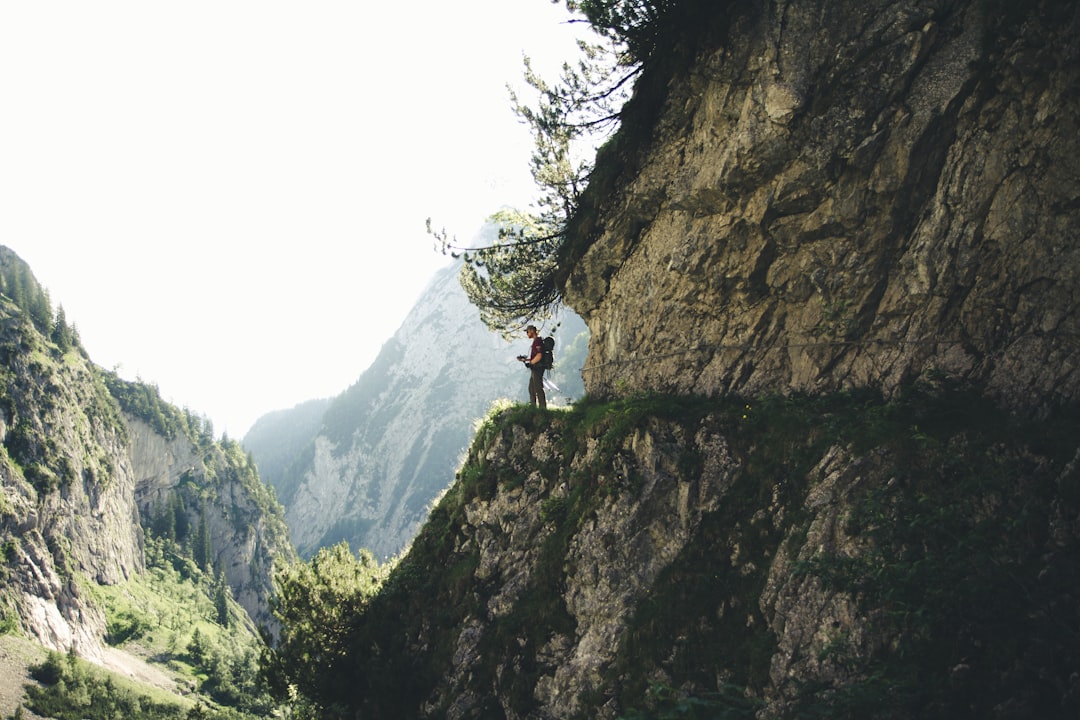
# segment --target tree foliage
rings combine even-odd
[[[558,305],[560,297],[554,282],[554,273],[559,235],[537,217],[518,211],[506,210],[492,216],[491,221],[498,229],[498,241],[486,247],[462,251],[461,255],[466,261],[462,267],[459,280],[469,299],[479,309],[481,320],[490,328],[508,336],[532,318],[550,316]]]
[[[134,382],[122,379],[115,370],[103,372],[103,378],[109,393],[115,399],[122,410],[148,423],[157,432],[169,441],[183,434],[195,442],[202,421],[195,418],[189,413],[184,413],[163,399],[157,385],[145,383],[140,380]]]
[[[628,56],[636,62],[648,60],[661,46],[661,41],[669,27],[693,16],[695,7],[714,4],[715,0],[566,0],[567,7],[573,12],[581,13],[597,34],[625,47]]]
[[[581,13],[601,37],[599,43],[578,42],[580,53],[576,63],[565,63],[558,81],[548,82],[535,71],[528,56],[524,60],[524,80],[531,92],[526,100],[511,88],[510,97],[514,112],[533,134],[534,148],[529,164],[538,195],[531,211],[502,211],[489,218],[499,231],[496,241],[479,247],[462,246],[444,230],[436,233],[428,220],[428,230],[443,253],[464,259],[460,280],[471,302],[479,308],[482,321],[490,328],[509,336],[529,323],[553,316],[559,308],[562,294],[555,278],[567,223],[576,210],[592,169],[596,146],[618,126],[618,114],[641,67],[637,56],[628,50],[627,35],[616,31],[619,22],[632,18],[641,24],[656,13],[639,16],[614,6],[620,4],[566,2],[571,13]]]
[[[281,699],[294,699],[298,696],[314,707],[327,711],[340,705],[359,679],[348,677],[352,663],[354,631],[370,601],[378,591],[389,570],[388,566],[380,566],[369,551],[363,550],[354,555],[345,541],[332,547],[320,549],[309,563],[298,562],[281,568],[276,575],[279,591],[272,602],[272,611],[281,624],[281,634],[276,645],[263,651],[262,670],[275,694]]]
[[[63,307],[59,306],[54,317],[49,292],[38,283],[28,265],[9,250],[0,246],[0,294],[8,297],[21,309],[25,312],[38,331],[57,345],[61,353],[66,353],[81,346],[78,332],[74,325],[69,325]]]
[[[53,313],[48,291],[39,285],[28,265],[6,250],[0,258],[0,292],[14,301],[22,310],[26,312],[39,332],[48,337],[52,335]]]
[[[120,686],[111,678],[71,653],[65,656],[51,650],[43,662],[31,668],[31,675],[39,684],[26,684],[27,707],[38,716],[67,720],[110,720],[114,718],[142,718],[168,720],[183,720],[190,715],[179,703],[161,702],[127,687]]]

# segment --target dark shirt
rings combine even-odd
[[[537,337],[533,338],[529,356],[530,362],[536,361],[538,367],[542,359],[543,347],[543,342],[541,337],[538,334]],[[542,357],[537,358],[538,355]]]

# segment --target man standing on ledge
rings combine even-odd
[[[542,409],[546,409],[546,397],[543,382],[544,365],[543,360],[543,342],[538,333],[537,329],[534,325],[526,326],[526,336],[532,340],[529,356],[520,355],[516,358],[523,362],[530,371],[529,394],[531,403]]]

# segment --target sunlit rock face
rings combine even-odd
[[[186,498],[189,525],[193,528],[205,521],[211,543],[213,570],[223,574],[233,596],[258,625],[276,627],[269,608],[270,598],[274,592],[271,575],[277,558],[286,561],[295,559],[295,553],[287,546],[288,534],[278,507],[270,514],[248,487],[225,471],[211,469],[227,467],[218,447],[197,447],[186,437],[165,438],[141,419],[125,416],[129,439],[128,456],[138,481],[135,491],[138,513],[144,519],[153,518],[162,506],[167,507],[170,495],[178,492]]]
[[[42,330],[40,315],[52,312],[39,302],[45,295],[26,264],[6,247],[0,247],[0,303],[0,516],[0,620],[49,648],[100,661],[105,650],[106,616],[93,587],[120,584],[144,572],[147,521],[169,496],[181,492],[186,500],[189,526],[206,517],[215,570],[222,572],[234,595],[256,622],[273,625],[268,606],[275,558],[294,559],[282,516],[251,469],[245,481],[226,460],[222,445],[209,439],[198,446],[184,435],[124,413],[106,378],[77,343],[63,346]]]
[[[585,377],[588,392],[604,396],[646,389],[699,393],[822,392],[861,385],[891,390],[914,380],[945,376],[975,381],[1013,406],[1039,405],[1080,395],[1080,112],[1077,9],[1073,2],[996,3],[972,1],[918,3],[871,0],[864,2],[798,2],[737,4],[729,20],[686,71],[675,74],[662,97],[639,97],[626,118],[662,102],[658,121],[618,159],[629,169],[594,201],[597,219],[581,231],[592,243],[570,274],[565,296],[591,329],[590,357]]]
[[[278,488],[294,542],[302,554],[310,555],[320,548],[346,539],[354,547],[367,547],[380,558],[398,553],[415,533],[433,500],[453,480],[454,470],[470,439],[474,424],[498,397],[521,397],[528,379],[514,356],[527,348],[524,340],[512,345],[486,329],[458,284],[456,268],[450,267],[436,276],[396,333],[356,383],[328,405],[318,434],[291,470],[296,476]]]
[[[142,538],[134,496],[137,481],[127,454],[123,430],[109,410],[109,401],[101,395],[88,360],[74,353],[60,357],[29,321],[28,316],[5,296],[0,295],[0,394],[4,399],[0,422],[0,546],[4,549],[0,558],[0,611],[7,621],[17,622],[22,631],[51,649],[74,650],[91,659],[101,657],[105,615],[88,599],[74,577],[105,585],[118,583],[143,570]],[[3,248],[3,262],[23,262]]]

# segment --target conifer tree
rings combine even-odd
[[[51,304],[47,290],[38,287],[29,274],[29,270],[25,270],[27,276],[27,287],[35,289],[28,291],[27,301],[29,305],[27,309],[36,328],[44,335],[50,335],[52,330],[52,313]]]
[[[444,230],[435,232],[428,220],[428,230],[443,253],[464,259],[460,282],[471,302],[479,308],[482,321],[490,328],[509,336],[528,324],[555,315],[562,303],[557,274],[568,222],[576,211],[590,174],[595,147],[616,128],[619,111],[641,66],[627,50],[625,36],[595,24],[601,43],[579,42],[580,55],[576,65],[564,64],[560,80],[551,84],[534,71],[526,57],[524,79],[536,97],[535,104],[524,101],[511,89],[511,100],[515,114],[531,129],[535,140],[530,169],[539,194],[532,212],[504,211],[489,218],[498,227],[498,238],[488,246],[463,247]],[[631,15],[605,6],[620,4],[567,2],[567,8],[592,20],[589,13],[612,24]]]
[[[177,492],[170,493],[170,505],[173,516],[173,526],[175,539],[180,543],[184,543],[187,539],[190,532],[190,520],[188,516],[185,502],[181,494]]]
[[[55,318],[52,325],[51,339],[58,347],[62,353],[66,353],[72,349],[73,340],[71,332],[67,325],[65,312],[61,304],[57,310]]]
[[[230,626],[230,618],[228,606],[229,589],[223,571],[218,570],[214,590],[214,600],[217,622],[221,626],[226,628]]]
[[[207,574],[211,571],[213,552],[211,538],[207,522],[206,513],[205,509],[203,509],[200,516],[200,520],[194,541],[193,550],[193,558],[197,566]]]
[[[171,497],[164,504],[159,501],[155,501],[154,514],[154,519],[152,525],[153,532],[157,537],[172,541],[176,540],[175,513]]]

